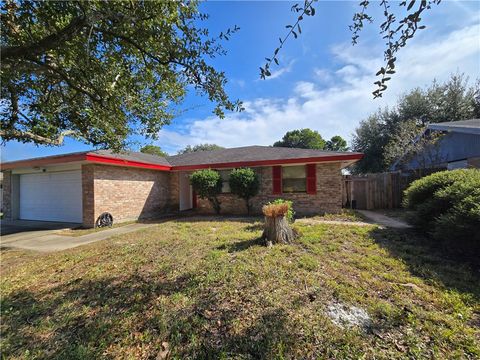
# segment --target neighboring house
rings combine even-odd
[[[262,205],[276,198],[293,199],[296,212],[303,214],[309,214],[340,211],[342,203],[342,177],[341,170],[362,158],[362,153],[321,151],[317,150],[249,146],[245,147],[182,154],[165,158],[136,152],[115,153],[105,150],[75,153],[16,161],[1,164],[4,175],[4,210],[6,219],[21,219],[83,223],[87,227],[93,226],[97,218],[104,212],[112,213],[115,222],[154,217],[164,214],[196,208],[200,213],[211,213],[212,209],[208,201],[196,198],[189,183],[189,175],[195,170],[209,168],[218,170],[224,181],[223,193],[220,197],[223,214],[246,214],[244,201],[229,193],[228,174],[231,169],[239,167],[253,167],[260,177],[260,193],[252,200],[254,211],[260,213]]]
[[[480,168],[480,119],[474,119],[462,121],[448,122],[429,124],[423,134],[415,141],[420,141],[426,137],[432,136],[439,139],[433,144],[427,145],[418,153],[414,155],[408,154],[397,160],[390,168],[391,171],[402,170],[432,169],[439,168],[447,169],[468,168]]]

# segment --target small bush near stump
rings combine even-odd
[[[278,243],[291,243],[297,236],[295,231],[290,226],[287,220],[288,213],[291,206],[286,202],[282,202],[278,203],[270,203],[262,207],[262,209],[265,219],[264,231],[262,237],[266,242],[268,246]]]
[[[452,251],[460,252],[473,257],[480,257],[480,170],[474,169],[463,169],[439,172],[414,181],[405,192],[404,206],[414,211],[408,219],[412,224],[429,234],[443,246]]]
[[[277,199],[275,200],[270,202],[265,205],[287,204],[288,206],[288,210],[285,216],[286,216],[287,220],[289,223],[293,223],[294,221],[295,212],[293,208],[293,202],[289,200],[281,199]]]
[[[208,199],[211,203],[216,213],[219,214],[221,209],[221,204],[219,200],[218,201],[218,196],[221,192],[222,186],[222,182],[220,174],[216,171],[209,169],[205,169],[203,170],[198,170],[191,174],[190,178],[190,182],[193,188],[200,198],[204,199]]]

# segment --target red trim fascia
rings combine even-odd
[[[135,161],[121,159],[110,157],[102,156],[94,154],[87,154],[85,160],[89,162],[102,163],[111,165],[115,165],[131,167],[137,167],[149,169],[168,171],[172,168],[171,166],[146,163]]]
[[[214,169],[221,168],[232,168],[250,166],[279,165],[285,164],[300,163],[308,163],[327,162],[347,160],[358,160],[363,158],[363,154],[350,154],[348,155],[336,155],[319,157],[299,158],[290,159],[268,160],[247,161],[235,162],[222,163],[193,165],[173,166],[170,170],[193,170],[210,168]]]
[[[35,159],[30,159],[22,160],[11,162],[1,164],[1,170],[7,170],[24,167],[33,167],[47,165],[55,164],[72,162],[81,161],[86,161],[86,153],[81,154],[61,155],[60,156],[43,158]]]

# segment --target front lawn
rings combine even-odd
[[[333,225],[297,225],[303,236],[294,244],[266,248],[258,243],[262,225],[254,220],[202,218],[163,222],[157,226],[78,248],[51,254],[2,250],[1,281],[2,306],[1,341],[2,355],[6,358],[40,358],[85,359],[103,358],[144,359],[186,359],[211,358],[262,359],[309,358],[332,359],[477,358],[480,354],[480,284],[477,271],[444,258],[429,247],[413,243],[413,233],[379,229],[373,226]],[[343,312],[354,318],[342,317]]]

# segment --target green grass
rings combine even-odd
[[[327,213],[323,215],[319,215],[312,217],[311,218],[311,219],[318,220],[333,221],[356,222],[362,222],[366,220],[364,216],[358,212],[354,210],[348,209],[341,209],[343,210],[339,213]]]
[[[91,359],[96,358],[153,359],[168,346],[172,359],[289,359],[296,358],[343,359],[466,359],[479,357],[480,287],[478,272],[443,257],[412,233],[378,229],[374,226],[314,225],[297,225],[302,235],[295,244],[266,248],[260,244],[261,224],[252,220],[220,220],[201,218],[166,222],[154,227],[67,251],[49,254],[7,250],[2,250],[1,277],[2,308],[1,339],[2,356],[11,359]],[[333,300],[365,309],[372,318],[371,327],[365,331],[357,328],[340,329],[327,317],[326,308]]]
[[[138,221],[128,221],[126,222],[116,223],[111,227],[84,228],[80,227],[76,228],[62,230],[58,232],[56,232],[60,235],[62,235],[76,237],[98,232],[114,228],[121,227],[132,224],[136,223]]]

